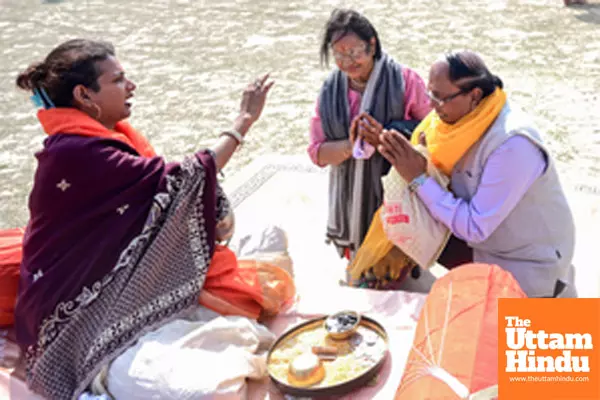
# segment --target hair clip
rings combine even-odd
[[[40,88],[39,90],[46,103],[48,107],[46,108],[55,108],[55,106],[54,104],[47,93],[44,88]]]
[[[40,95],[38,90],[34,88],[33,93],[34,93],[30,98],[32,102],[36,108],[42,108],[44,107],[44,103],[42,98]]]
[[[36,108],[46,108],[44,109],[54,108],[55,106],[50,98],[44,88],[33,88],[33,94],[30,98]]]

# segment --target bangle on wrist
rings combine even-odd
[[[233,138],[235,141],[236,139],[237,144],[241,146],[244,142],[244,138],[242,134],[240,134],[237,130],[233,129],[229,129],[231,130],[222,131],[221,136],[226,135]]]
[[[409,184],[408,187],[411,192],[415,192],[417,191],[419,187],[423,185],[427,179],[429,177],[427,173],[422,173],[422,174],[413,179]]]

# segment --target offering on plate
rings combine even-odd
[[[361,318],[359,314],[353,311],[342,311],[326,318],[324,325],[326,330],[333,339],[347,339],[355,332],[359,324]]]
[[[312,353],[318,356],[321,360],[328,361],[332,361],[336,359],[338,354],[338,350],[337,347],[331,346],[313,346],[312,349]]]
[[[338,351],[337,347],[331,346],[313,346],[312,348],[312,352],[317,355],[321,354],[326,355],[337,355]]]
[[[319,357],[313,353],[304,353],[292,360],[289,366],[288,377],[289,382],[300,387],[308,387],[316,384],[322,381],[325,376],[325,370]]]
[[[365,385],[377,374],[383,364],[388,348],[388,338],[384,328],[377,322],[367,316],[362,316],[352,311],[345,311],[304,322],[290,329],[277,339],[270,350],[267,359],[269,374],[278,388],[287,394],[303,397],[340,395]]]

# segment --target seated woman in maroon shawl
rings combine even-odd
[[[15,311],[15,326],[19,343],[27,353],[27,381],[31,389],[48,398],[77,398],[100,368],[115,358],[143,334],[167,322],[197,303],[210,268],[218,236],[217,224],[229,213],[229,204],[217,181],[216,174],[228,161],[253,123],[259,118],[272,82],[265,76],[250,84],[243,93],[240,111],[232,130],[223,132],[212,150],[202,150],[178,163],[168,163],[156,154],[147,140],[124,121],[132,113],[130,100],[136,87],[126,76],[110,44],[77,39],[63,43],[52,51],[43,62],[32,65],[17,78],[17,86],[32,92],[41,109],[37,117],[48,136],[41,151],[36,154],[38,165],[29,202],[30,218],[24,237],[19,294]]]

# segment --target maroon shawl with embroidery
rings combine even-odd
[[[28,354],[28,384],[35,391],[48,398],[76,398],[86,387],[101,367],[115,358],[140,336],[174,317],[197,302],[214,249],[216,221],[227,212],[228,203],[217,183],[214,157],[208,152],[200,152],[179,164],[168,164],[160,157],[141,157],[127,144],[112,139],[56,134],[46,139],[43,150],[36,154],[38,165],[29,201],[30,219],[25,236],[19,298],[16,307],[17,339]]]

